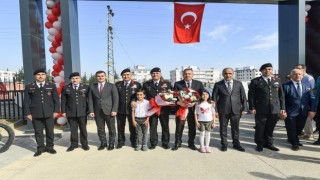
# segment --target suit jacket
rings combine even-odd
[[[215,84],[213,89],[212,98],[216,104],[217,110],[219,114],[228,114],[232,111],[233,114],[240,114],[244,111],[248,111],[247,104],[247,100],[244,88],[241,82],[236,80],[233,80],[233,84],[232,91],[230,94],[225,84],[224,80],[223,80],[216,83]]]
[[[119,96],[119,101],[118,114],[130,114],[132,110],[130,102],[136,100],[136,91],[139,89],[141,89],[141,87],[140,83],[132,80],[131,81],[126,88],[123,81],[120,81],[115,84],[117,88]]]
[[[89,90],[89,96],[88,94],[89,100],[89,111],[90,113],[95,112],[93,113],[98,114],[101,108],[105,115],[111,115],[111,112],[118,112],[119,98],[117,89],[115,85],[111,83],[105,82],[101,95],[100,94],[98,87],[98,83],[93,83],[95,84],[90,85]]]
[[[251,80],[249,87],[248,97],[249,101],[249,109],[251,110],[255,109],[257,114],[279,114],[281,110],[285,110],[285,102],[284,95],[280,79],[272,77],[270,83],[270,87],[267,83],[263,78],[264,77],[260,76]]]
[[[87,116],[88,106],[88,100],[89,86],[84,84],[80,83],[77,90],[75,90],[71,82],[70,84],[66,85],[62,88],[61,99],[61,111],[62,113],[66,113],[67,117],[82,117]]]
[[[299,96],[294,84],[292,81],[286,82],[288,83],[283,84],[283,88],[285,96],[286,110],[288,116],[293,117],[300,115],[307,116],[309,111],[316,112],[315,96],[312,90],[312,86],[310,84],[302,83],[301,82],[302,94],[301,98],[300,96]]]
[[[201,81],[195,80],[193,78],[191,85],[191,87],[190,88],[196,91],[200,94],[203,92],[204,88],[204,87]],[[179,91],[184,89],[187,88],[186,84],[184,80],[179,81],[175,82],[173,90],[175,91]],[[193,110],[189,112],[193,113],[194,109],[194,107],[190,108],[189,109]],[[178,109],[179,107],[180,106],[175,107]]]
[[[53,117],[53,113],[59,113],[60,111],[60,105],[58,93],[55,84],[48,82],[44,83],[42,90],[37,86],[36,82],[32,82],[34,83],[28,84],[26,86],[24,92],[24,114],[25,116],[30,115],[34,118],[46,118]]]

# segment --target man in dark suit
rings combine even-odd
[[[136,142],[136,134],[135,129],[133,125],[132,118],[132,114],[131,101],[135,100],[136,98],[136,91],[141,88],[141,84],[131,79],[132,74],[129,69],[124,69],[121,73],[123,80],[116,83],[116,85],[119,95],[119,105],[117,115],[117,120],[118,140],[118,144],[116,148],[119,149],[125,144],[125,131],[126,119],[128,119],[130,135],[131,146],[135,148]]]
[[[169,124],[170,106],[162,106],[161,109],[160,115],[155,114],[151,116],[149,120],[150,128],[150,143],[151,145],[149,149],[151,150],[156,148],[158,141],[158,134],[157,130],[158,120],[159,119],[161,124],[162,130],[162,146],[165,150],[170,148],[169,143],[170,139]],[[168,81],[163,80],[161,74],[161,69],[157,67],[154,67],[150,72],[152,79],[148,81],[147,81],[143,84],[143,88],[145,91],[147,100],[151,100],[150,99],[155,97],[158,93],[165,91],[171,90],[172,88],[171,83]]]
[[[200,94],[203,92],[204,88],[202,82],[193,79],[193,71],[191,68],[188,68],[184,69],[183,74],[184,80],[179,81],[175,82],[173,90],[178,91],[182,90],[186,88],[190,88],[196,91]],[[197,149],[194,143],[195,138],[196,134],[196,128],[194,110],[194,106],[188,108],[187,122],[189,131],[188,132],[188,147],[193,150]],[[183,130],[184,130],[185,120],[182,120],[178,117],[176,117],[176,123],[175,140],[175,144],[172,150],[178,150],[179,147],[181,147]],[[183,102],[178,100],[177,105],[186,107],[188,105]]]
[[[91,84],[89,90],[89,114],[91,117],[95,117],[97,127],[98,131],[98,135],[101,142],[101,144],[98,150],[102,150],[106,147],[109,151],[114,149],[114,145],[116,133],[115,124],[115,117],[117,114],[119,99],[117,88],[114,84],[106,82],[106,73],[103,71],[98,71],[95,73],[98,83]],[[108,146],[106,137],[105,126],[105,122],[108,128],[109,134],[109,146]]]
[[[292,150],[296,151],[299,150],[299,146],[303,146],[299,143],[298,133],[301,132],[305,125],[306,119],[308,117],[312,119],[315,115],[316,110],[315,97],[312,90],[312,86],[309,84],[301,82],[303,77],[303,72],[299,69],[294,69],[291,71],[291,75],[292,81],[283,84],[283,90],[285,95],[285,99],[287,118],[286,117],[285,122],[287,133],[288,139],[292,146]]]
[[[87,109],[88,100],[88,96],[89,86],[81,83],[81,78],[79,72],[74,72],[70,74],[69,78],[71,82],[70,84],[66,85],[62,88],[61,99],[61,111],[63,116],[67,118],[70,125],[71,131],[70,140],[71,144],[67,151],[72,151],[76,148],[78,148],[78,125],[80,129],[80,141],[84,150],[89,150],[88,142],[87,137],[87,127],[86,129],[87,121],[87,115],[88,107]]]
[[[234,73],[233,68],[225,68],[222,74],[225,80],[218,82],[214,85],[212,97],[217,107],[217,111],[219,115],[220,128],[221,146],[222,144],[221,151],[227,151],[227,130],[229,119],[231,123],[231,128],[233,143],[233,148],[234,148],[240,151],[246,151],[240,144],[239,137],[239,124],[240,118],[242,114],[246,114],[248,110],[247,107],[247,101],[245,91],[243,86],[241,82],[233,79]]]
[[[274,151],[278,151],[280,150],[273,145],[273,132],[276,124],[279,118],[279,113],[281,116],[285,116],[285,102],[284,95],[280,79],[273,77],[272,72],[272,64],[268,63],[262,65],[260,69],[262,76],[252,79],[249,88],[248,97],[249,103],[249,107],[250,111],[254,114],[255,118],[255,142],[257,145],[256,150],[259,152],[263,151],[263,147],[267,148]]]
[[[30,84],[27,84],[24,91],[24,114],[28,120],[32,122],[35,132],[35,136],[38,147],[36,152],[33,156],[39,156],[45,151],[51,154],[57,154],[53,147],[54,145],[54,118],[56,118],[60,110],[60,105],[58,93],[55,84],[49,82],[45,82],[46,77],[46,73],[45,69],[37,69],[33,74],[36,81]],[[45,146],[44,139],[43,128],[46,132],[46,144]]]

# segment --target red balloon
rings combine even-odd
[[[62,40],[62,34],[59,33],[55,35],[55,39],[57,42],[61,42]]]
[[[50,47],[49,50],[51,53],[55,53],[56,52],[56,48],[54,47]]]
[[[56,48],[61,45],[61,43],[56,41],[54,41],[51,43],[53,48],[54,46]]]
[[[45,27],[49,29],[53,27],[53,24],[49,21],[45,23]]]
[[[309,20],[308,17],[305,17],[305,21],[307,24]]]
[[[60,10],[61,5],[59,1],[57,4],[56,2],[56,8],[59,8]]]
[[[47,17],[48,20],[52,23],[55,21],[59,20],[58,19],[55,15],[51,14],[50,13]]]
[[[65,82],[60,82],[60,87],[63,87],[65,84]]]
[[[61,12],[60,8],[55,7],[51,9],[52,13],[53,14],[58,17],[59,15],[60,17]]]
[[[62,69],[62,68],[59,64],[55,64],[53,67],[54,71],[60,72]],[[59,75],[59,74],[58,73],[58,75]]]
[[[62,91],[62,88],[60,87],[58,88],[57,89],[58,95],[60,95]],[[62,116],[60,112],[58,116],[59,117],[61,117]]]
[[[61,30],[60,28],[59,33],[62,34],[62,29]]]
[[[64,61],[63,58],[58,59],[57,61],[60,66],[64,65]]]
[[[52,73],[52,76],[59,76],[59,72],[56,71],[52,71],[51,75]]]

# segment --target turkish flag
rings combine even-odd
[[[179,43],[184,44],[189,43],[200,42],[200,32],[203,13],[205,5],[206,4],[190,5],[184,4],[174,3],[174,43]]]

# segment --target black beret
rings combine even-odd
[[[267,64],[263,64],[260,68],[260,72],[261,71],[266,68],[268,67],[272,67],[272,64],[270,63],[265,63]]]
[[[36,69],[33,74],[34,75],[38,74],[39,73],[46,73],[46,70],[43,68],[38,68],[40,69]]]
[[[71,79],[71,78],[76,76],[80,76],[81,75],[77,72],[74,72],[69,75],[69,79]]]
[[[157,72],[161,72],[161,69],[158,67],[154,67],[156,68],[151,69],[150,73]]]
[[[125,74],[123,73],[131,72],[130,69],[127,68],[125,69],[121,72],[121,75]]]

